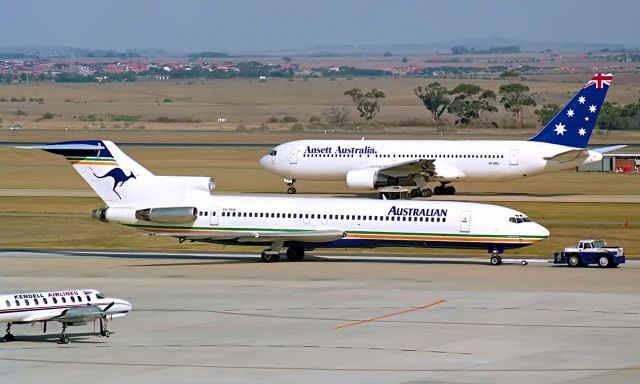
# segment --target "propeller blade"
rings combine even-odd
[[[47,331],[47,323],[45,320],[43,327],[43,333],[46,333]]]
[[[116,302],[111,302],[108,306],[107,304],[107,308],[106,306],[102,311],[106,313],[115,303]]]

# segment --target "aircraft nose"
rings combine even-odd
[[[123,311],[128,312],[132,310],[132,304],[129,302],[125,300],[121,300],[121,301],[119,304],[122,308]]]
[[[537,223],[535,223],[537,227],[535,231],[537,237],[538,236],[542,238],[538,241],[541,241],[549,237],[550,233],[548,229],[541,225]]]
[[[275,161],[275,156],[265,155],[259,161],[262,167],[266,169],[271,169],[272,166]]]

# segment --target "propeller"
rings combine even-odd
[[[106,306],[102,311],[102,312],[106,313],[115,303],[116,302],[112,302]]]
[[[47,331],[47,321],[44,321],[43,328],[43,333],[46,333]]]

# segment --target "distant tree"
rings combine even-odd
[[[290,63],[292,60],[290,56],[283,56],[282,59],[285,63]]]
[[[622,105],[617,103],[605,102],[602,107],[597,122],[599,129],[608,130],[640,130],[640,100],[639,102]]]
[[[401,62],[403,63],[407,63],[409,61],[406,57],[402,57]]]
[[[455,96],[447,108],[448,112],[458,117],[454,124],[460,124],[467,125],[474,120],[479,119],[483,112],[497,112],[497,108],[490,103],[491,100],[495,100],[496,96],[494,92],[490,90],[486,90],[477,85],[462,83],[456,87],[449,93]]]
[[[348,110],[343,106],[329,106],[323,113],[325,118],[330,125],[341,126],[349,122],[350,120],[350,114]]]
[[[500,102],[505,108],[507,110],[511,112],[517,124],[524,124],[524,108],[527,106],[536,106],[535,96],[534,93],[530,92],[529,87],[525,85],[516,83],[501,85],[498,93],[502,96]]]
[[[452,101],[448,98],[449,92],[446,87],[437,82],[433,82],[424,87],[418,87],[414,89],[414,93],[421,99],[423,104],[427,110],[431,112],[433,121],[437,122],[441,116],[447,109],[447,108]]]
[[[368,121],[374,118],[381,108],[380,103],[380,99],[385,99],[385,93],[374,88],[370,91],[365,93],[358,88],[354,88],[343,93],[351,98],[356,105],[356,108],[359,112],[361,117]]]
[[[386,51],[386,52],[383,53],[383,57],[389,57],[393,56],[391,52]]]
[[[545,104],[539,109],[534,110],[534,113],[538,116],[538,120],[542,126],[546,125],[560,110],[560,106],[556,104]]]
[[[515,79],[519,77],[520,77],[521,74],[518,72],[513,70],[509,70],[502,73],[501,73],[499,77],[502,79],[508,80],[509,79]]]

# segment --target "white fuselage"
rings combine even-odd
[[[53,320],[63,314],[65,310],[79,307],[94,306],[104,309],[112,303],[114,303],[106,312],[106,316],[113,317],[123,316],[133,308],[130,303],[121,299],[103,297],[96,289],[80,289],[78,290],[52,291],[6,294],[0,295],[0,323],[24,323]]]
[[[204,242],[211,235],[211,242],[230,244],[249,244],[223,238],[225,233],[243,233],[250,237],[255,233],[275,233],[317,230],[332,230],[344,232],[344,237],[335,241],[322,243],[286,241],[285,246],[298,245],[309,249],[331,247],[354,247],[403,246],[496,249],[505,249],[526,246],[540,241],[549,236],[548,230],[533,221],[517,222],[512,218],[526,216],[512,209],[494,205],[464,202],[379,200],[344,198],[322,198],[243,196],[204,196],[173,202],[172,206],[194,206],[198,211],[196,222],[176,225],[149,222],[136,219],[135,211],[144,207],[127,207],[107,208],[106,221],[117,222],[153,233],[179,237],[183,233],[189,240],[198,237]],[[153,201],[149,201],[149,206],[156,206]]]
[[[601,153],[589,151],[586,159],[582,157],[569,161],[559,162],[545,159],[576,148],[561,145],[532,141],[468,140],[455,141],[451,140],[303,140],[285,143],[277,146],[260,160],[261,165],[268,170],[281,176],[301,180],[345,180],[348,171],[370,168],[383,168],[382,172],[391,176],[403,176],[402,170],[398,171],[384,169],[388,166],[405,161],[422,159],[434,161],[436,174],[429,180],[447,182],[458,180],[476,181],[491,180],[506,180],[573,168],[579,165],[599,161],[602,157]]]

